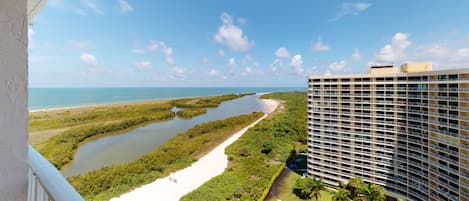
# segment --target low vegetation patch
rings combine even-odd
[[[201,200],[256,200],[260,198],[265,189],[270,188],[271,183],[271,179],[277,172],[281,165],[282,167],[298,143],[306,144],[306,94],[302,92],[286,92],[284,93],[274,93],[265,95],[261,98],[275,99],[284,101],[285,111],[273,113],[273,116],[264,120],[260,123],[250,129],[239,139],[225,150],[230,161],[229,166],[225,172],[207,182],[199,188],[180,199],[184,201]]]
[[[189,108],[187,109],[181,110],[176,113],[176,114],[179,118],[188,119],[192,118],[199,115],[207,113],[207,109],[205,108]]]
[[[253,95],[253,93],[247,93],[245,94],[230,94],[212,97],[192,98],[180,99],[173,101],[173,105],[179,108],[201,108],[214,107],[218,107],[222,102],[235,99],[238,98],[248,95]]]
[[[120,195],[140,186],[151,182],[159,178],[167,176],[172,172],[189,166],[199,158],[238,131],[260,118],[264,114],[259,112],[249,114],[201,124],[194,127],[183,133],[177,135],[156,150],[143,156],[137,160],[132,162],[119,165],[114,165],[69,178],[71,183],[86,200],[108,200],[113,197]]]

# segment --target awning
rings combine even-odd
[[[33,20],[36,15],[40,12],[47,2],[47,0],[28,0],[28,8],[27,12],[28,16],[28,24],[33,24]]]

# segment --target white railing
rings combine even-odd
[[[29,144],[28,155],[28,161],[29,165],[28,176],[28,201],[84,201],[84,200],[71,185],[52,164],[48,161]]]

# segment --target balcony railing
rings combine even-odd
[[[48,161],[29,144],[28,153],[28,160],[29,164],[28,177],[28,201],[84,201],[84,200],[71,185],[52,164]]]

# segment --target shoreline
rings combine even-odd
[[[91,108],[102,107],[117,107],[126,105],[143,104],[160,103],[179,99],[194,98],[209,97],[223,95],[225,94],[214,94],[212,95],[195,96],[175,97],[162,98],[152,99],[140,100],[130,101],[118,102],[102,103],[83,105],[70,106],[58,107],[51,108],[37,109],[28,110],[28,113],[32,113],[49,112],[55,112],[63,110],[87,109]],[[253,94],[258,95],[262,95],[267,94],[272,92],[258,92]]]
[[[246,132],[250,128],[254,126],[272,113],[280,105],[280,101],[268,99],[261,99],[264,115],[253,123],[240,130],[195,162],[188,167],[177,171],[166,177],[158,179],[148,184],[142,186],[120,196],[111,199],[111,201],[149,200],[153,200],[155,199],[168,201],[171,200],[178,200],[187,194],[196,189],[214,177],[223,173],[228,166],[228,157],[225,152],[225,148],[232,144]]]

